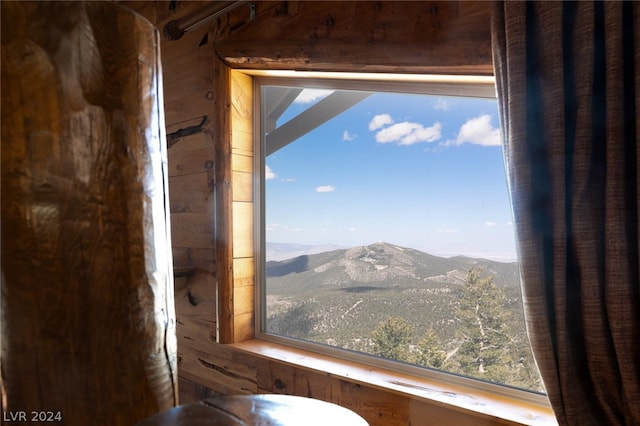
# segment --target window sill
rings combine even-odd
[[[332,376],[380,390],[423,401],[458,411],[464,411],[479,416],[500,419],[512,424],[531,425],[558,425],[551,408],[506,397],[424,378],[413,376],[307,351],[271,342],[256,339],[229,345],[234,348],[257,356],[274,360],[311,370],[326,373]]]

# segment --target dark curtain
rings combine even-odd
[[[535,356],[559,425],[640,425],[640,385],[639,170],[640,96],[640,2],[508,2],[495,2],[492,14],[493,50],[505,159],[513,208],[527,325]]]

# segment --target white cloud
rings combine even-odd
[[[497,225],[496,222],[494,222],[488,221],[490,222],[485,222],[485,226],[490,227],[495,227]]]
[[[334,92],[333,90],[319,89],[304,89],[298,96],[293,103],[301,104],[305,104],[310,103],[323,98],[329,95]]]
[[[469,120],[461,126],[460,130],[456,139],[446,143],[449,144],[460,145],[464,143],[469,143],[484,146],[497,146],[501,145],[501,138],[499,129],[493,127],[491,123],[491,115],[482,115],[480,116]]]
[[[447,99],[442,98],[438,98],[436,105],[435,104],[434,109],[442,111],[448,111],[452,108],[453,102]]]
[[[378,129],[386,125],[391,124],[395,121],[392,118],[389,114],[380,114],[373,117],[369,124],[369,130],[373,131]]]
[[[320,186],[316,188],[316,192],[324,193],[327,192],[331,192],[335,191],[335,187],[331,185],[323,185],[325,186]]]
[[[446,228],[442,229],[438,229],[437,232],[440,233],[457,233],[458,231],[458,229],[453,229]]]
[[[267,180],[271,180],[276,178],[277,176],[268,165],[265,165],[265,179]]]
[[[348,130],[344,130],[342,140],[345,141],[350,141],[354,140],[356,136],[355,134],[351,134]]]
[[[437,122],[430,127],[425,127],[419,123],[415,123],[405,122],[394,124],[377,132],[375,136],[376,141],[380,143],[396,143],[400,145],[410,145],[421,142],[433,142],[440,139],[442,125]]]
[[[296,178],[281,178],[281,181],[284,182],[295,182],[296,180]]]
[[[353,232],[357,231],[357,228],[355,227],[351,227],[347,230],[349,230],[349,232]]]

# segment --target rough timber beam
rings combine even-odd
[[[223,25],[217,26],[214,32],[214,51],[232,68],[367,72],[460,74],[493,75],[490,36],[489,2],[448,1],[306,2],[286,2],[257,2],[255,15],[252,19],[243,8],[231,12]]]

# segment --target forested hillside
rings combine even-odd
[[[267,330],[272,333],[295,337],[438,369],[537,391],[543,391],[526,336],[522,307],[517,263],[504,263],[464,257],[444,258],[387,243],[376,244],[301,256],[282,261],[267,262]]]

